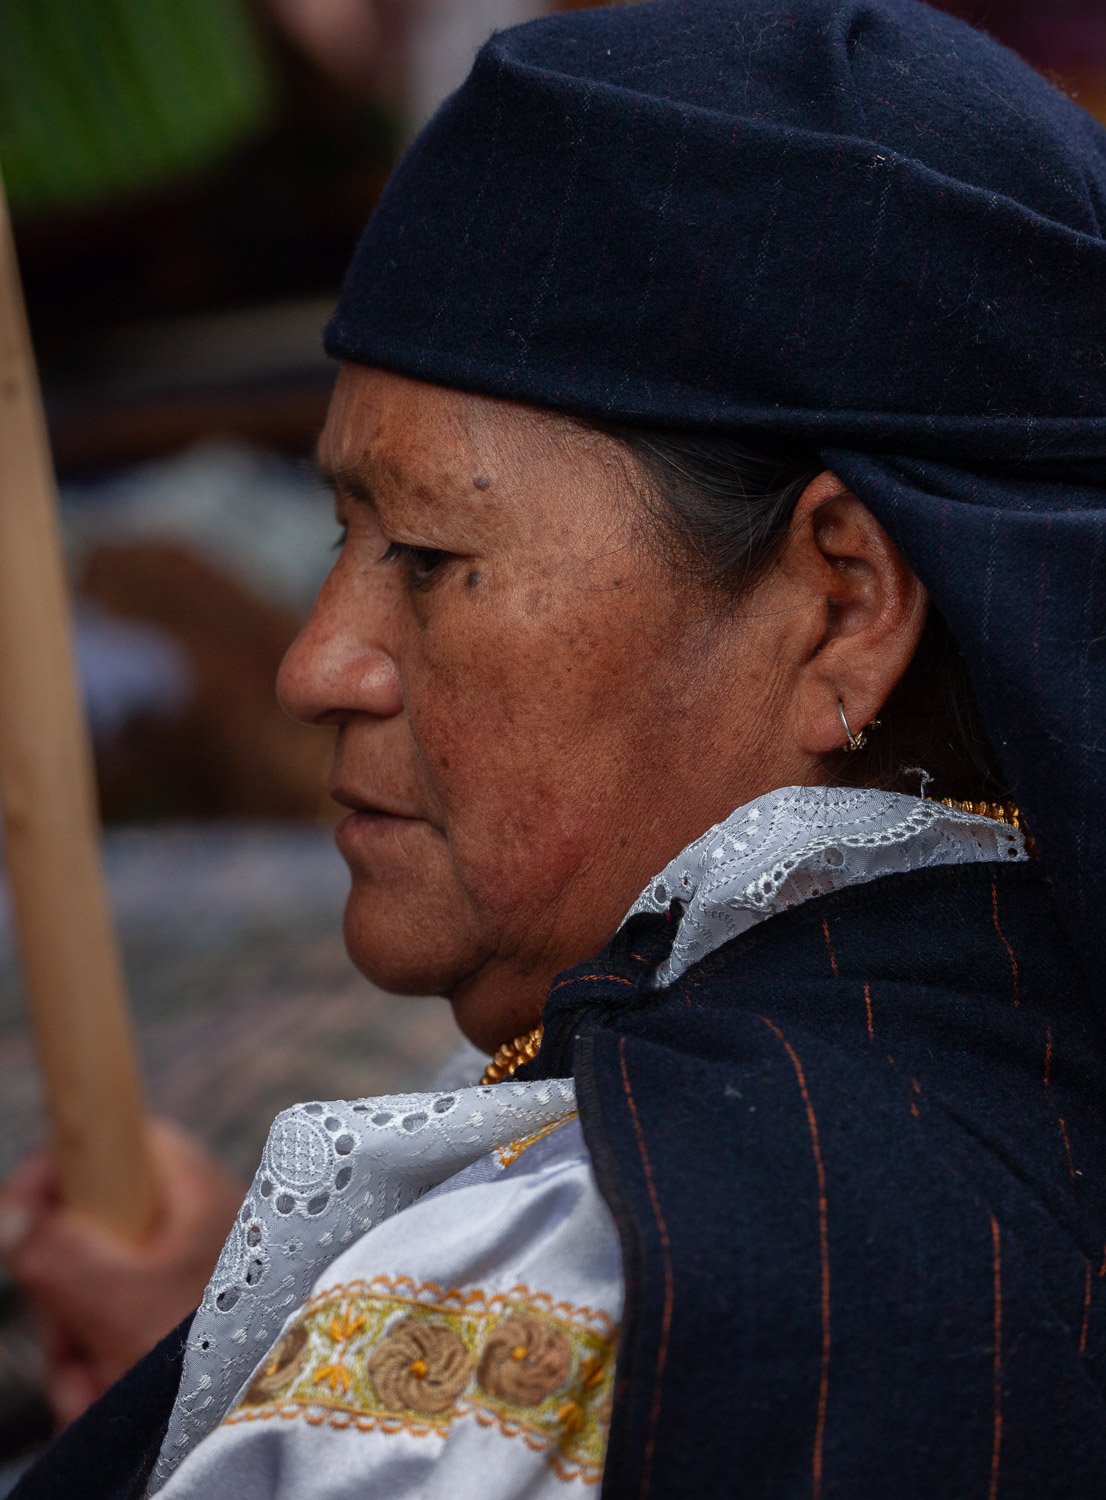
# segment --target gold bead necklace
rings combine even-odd
[[[529,1031],[500,1046],[482,1075],[481,1083],[486,1086],[510,1079],[520,1067],[536,1058],[540,1049],[543,1037],[543,1028],[540,1024]],[[963,801],[950,798],[935,799],[941,805],[973,815],[986,817],[1012,826],[1024,835],[1029,853],[1035,853],[1035,846],[1022,817],[1019,807],[1011,801],[1001,802],[979,800]]]
[[[531,1030],[500,1046],[482,1075],[481,1084],[485,1085],[497,1083],[510,1078],[524,1064],[534,1060],[540,1048],[543,1035],[543,1028],[540,1024]]]
[[[1036,844],[1028,828],[1018,805],[1012,801],[959,800],[950,798],[934,799],[941,805],[967,813],[988,818],[1005,823],[1022,833],[1025,840],[1027,852],[1032,856],[1037,856]]]

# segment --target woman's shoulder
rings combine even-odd
[[[961,1494],[1001,1437],[1003,1471],[1018,1476],[1021,1494],[1089,1494],[1106,1476],[1106,1418],[1094,1354],[1106,1352],[1106,1285],[1098,1276],[1106,1214],[1101,1053],[1071,957],[1048,914],[1047,890],[1033,868],[982,865],[888,877],[780,915],[732,943],[662,993],[638,992],[621,1013],[578,1013],[577,1095],[602,1189],[621,1206],[629,1268],[623,1342],[635,1374],[607,1465],[622,1493],[639,1484],[645,1452],[659,1493],[708,1493],[737,1468],[756,1494],[798,1494],[814,1468],[841,1493]],[[1047,1467],[1028,1439],[1044,1420],[1054,1435]],[[716,1422],[720,1402],[736,1414],[729,1425]]]
[[[596,1184],[574,1111],[497,1147],[413,1204],[358,1238],[331,1263],[260,1361],[219,1427],[193,1450],[161,1492],[170,1500],[242,1484],[244,1493],[304,1497],[364,1492],[380,1485],[396,1496],[462,1494],[480,1472],[482,1495],[561,1492],[565,1478],[595,1484],[602,1472],[623,1288],[617,1238]]]

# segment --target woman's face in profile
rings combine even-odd
[[[773,662],[764,620],[735,624],[733,612],[709,608],[674,567],[662,561],[632,490],[627,460],[615,443],[556,416],[347,364],[341,371],[319,449],[345,539],[313,612],[282,666],[278,687],[285,709],[301,719],[338,728],[330,790],[351,811],[336,836],[353,878],[344,925],[351,956],[371,979],[397,992],[449,994],[465,1034],[488,1049],[535,1023],[551,975],[601,947],[645,881],[692,838],[747,797],[779,782],[778,755],[769,769]],[[733,704],[748,729],[734,734]]]

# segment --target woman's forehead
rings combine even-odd
[[[341,366],[318,447],[319,466],[330,483],[356,498],[372,502],[379,493],[394,486],[464,487],[488,490],[497,476],[507,479],[555,452],[563,453],[566,440],[584,434],[579,425],[563,414],[424,382],[348,361]]]
[[[473,446],[465,409],[470,400],[462,393],[347,362],[340,369],[318,447],[319,460],[325,472],[342,477],[384,480],[392,469],[415,469],[444,455],[460,458]]]

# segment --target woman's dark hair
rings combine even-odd
[[[753,589],[783,550],[797,502],[806,487],[826,467],[813,452],[749,442],[728,435],[645,428],[618,424],[594,424],[626,449],[647,483],[638,489],[658,538],[676,564],[690,571],[706,587],[732,602]],[[931,778],[927,794],[962,799],[1005,800],[1011,793],[984,732],[964,659],[940,613],[932,607],[913,660],[881,711],[879,725],[861,752],[840,755],[834,782],[917,792],[924,776]]]

